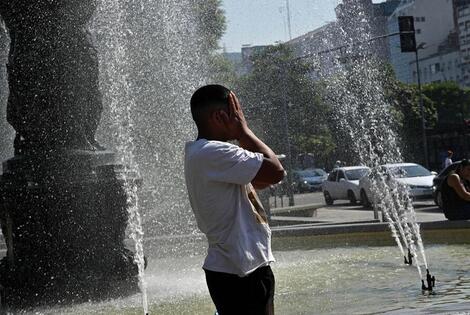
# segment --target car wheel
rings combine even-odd
[[[357,202],[357,200],[353,191],[349,190],[348,191],[347,196],[348,194],[348,199],[352,205],[355,205]]]
[[[361,190],[360,194],[361,196],[361,201],[362,205],[366,208],[370,208],[371,206],[371,204],[369,200],[365,191],[366,190]]]
[[[443,208],[442,195],[441,191],[437,191],[436,194],[435,202],[437,206],[441,209]]]
[[[325,191],[324,193],[325,203],[328,205],[333,205],[334,201],[331,197],[328,191]]]

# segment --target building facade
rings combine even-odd
[[[457,31],[460,49],[461,67],[461,78],[459,82],[462,86],[470,87],[470,0],[457,0],[454,2],[455,10],[455,16],[457,28]]]
[[[355,54],[360,54],[359,50],[362,49],[375,58],[390,63],[390,54],[389,41],[385,38],[381,38],[370,41],[370,40],[387,34],[388,28],[388,17],[393,13],[400,3],[400,0],[388,0],[384,2],[375,4],[370,0],[345,0],[335,8],[337,20],[327,24],[308,33],[293,39],[287,43],[294,49],[294,53],[298,57],[319,54],[328,54],[331,49],[340,62],[344,63],[353,58]],[[323,68],[327,67],[331,69],[332,65],[323,59],[321,63]],[[342,49],[336,50],[337,47],[350,47]],[[329,70],[322,69],[323,74]]]
[[[447,81],[462,82],[463,78],[460,63],[460,53],[458,49],[453,51],[442,54],[437,53],[424,58],[420,58],[419,63],[420,74],[422,83],[438,83]],[[410,62],[410,67],[412,71],[412,81],[417,83],[416,61]]]
[[[417,45],[422,47],[419,50],[419,55],[421,59],[425,60],[433,56],[443,54],[439,50],[442,44],[448,40],[451,35],[455,32],[454,1],[450,0],[402,0],[398,6],[388,19],[388,33],[399,33],[398,22],[398,16],[414,16]],[[391,63],[399,80],[406,83],[417,83],[413,78],[413,72],[416,69],[414,53],[401,53],[400,40],[399,36],[389,37],[390,57]],[[446,57],[446,62],[452,57]]]

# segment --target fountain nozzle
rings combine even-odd
[[[411,253],[410,249],[408,249],[408,257],[404,256],[404,263],[411,266],[412,264],[413,255]]]
[[[420,280],[422,281],[422,290],[425,291],[433,291],[433,289],[435,286],[435,277],[430,275],[429,269],[426,269],[427,273],[426,275],[427,287],[424,283],[424,280]]]

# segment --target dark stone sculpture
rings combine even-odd
[[[7,246],[7,257],[0,262],[0,293],[9,305],[19,306],[94,300],[137,291],[137,270],[132,253],[124,245],[128,214],[128,196],[123,188],[124,168],[114,163],[114,153],[102,149],[94,138],[100,119],[102,104],[99,88],[97,55],[85,26],[96,8],[96,0],[1,0],[0,14],[6,25],[11,41],[10,53],[8,62],[9,94],[7,119],[16,131],[15,145],[15,157],[5,162],[0,180],[0,223]]]
[[[94,137],[99,123],[102,107],[98,77],[98,58],[85,25],[91,17],[96,6],[96,0],[65,1],[43,0],[1,0],[0,12],[10,35],[11,42],[8,69],[10,92],[8,103],[7,119],[16,131],[15,151],[20,154],[32,151],[62,148],[86,149],[88,150],[100,148]]]

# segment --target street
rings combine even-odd
[[[336,200],[332,206],[326,206],[324,198],[322,192],[312,192],[314,193],[295,194],[294,199],[295,205],[320,204],[324,205],[325,208],[347,210],[345,209],[354,210],[364,210],[363,206],[358,203],[357,205],[351,205],[348,200]],[[434,200],[421,200],[413,203],[416,211],[428,211],[441,212],[434,203]],[[289,204],[288,199],[285,195],[282,199],[278,197],[275,198],[273,197],[270,198],[270,204],[271,208],[278,208],[287,207]]]

